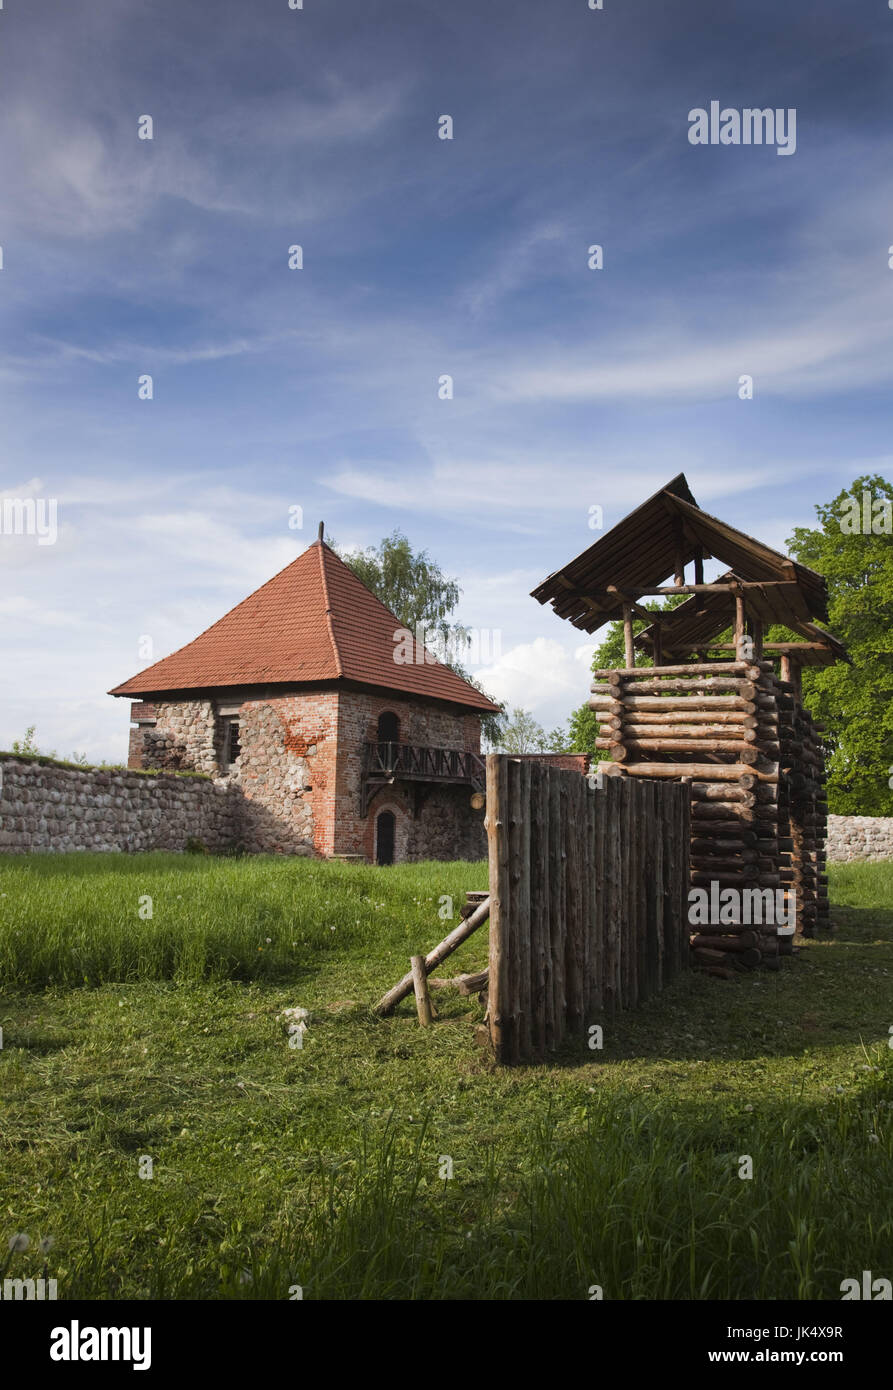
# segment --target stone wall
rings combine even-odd
[[[399,720],[399,742],[466,751],[480,752],[480,718],[470,711],[389,693],[320,686],[287,694],[232,691],[230,698],[219,697],[226,710],[238,708],[240,757],[222,780],[243,793],[241,841],[250,851],[375,858],[375,820],[383,808],[395,814],[395,853],[397,861],[427,859],[479,859],[487,854],[482,812],[470,807],[471,787],[427,784],[417,798],[412,788],[400,783],[380,791],[364,815],[360,813],[365,742],[376,740],[379,715],[388,711]],[[142,721],[131,733],[131,764],[144,768],[194,769],[220,779],[220,726],[213,700],[135,704],[131,716]]]
[[[0,766],[0,853],[38,852],[184,850],[189,839],[200,841],[211,851],[233,847],[241,837],[241,796],[236,790],[200,777],[148,776],[124,770],[72,769],[3,757]]]
[[[253,851],[331,855],[334,848],[333,810],[336,769],[338,696],[334,690],[243,702],[239,712],[241,756],[231,778],[245,796],[244,833],[246,846]]]
[[[840,862],[869,859],[893,859],[893,817],[847,816],[829,815],[827,850],[829,861]]]
[[[155,725],[144,725],[137,731],[140,737],[131,741],[130,765],[144,769],[191,770],[214,776],[218,773],[215,712],[211,700],[158,703],[154,705]]]

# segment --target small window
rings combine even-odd
[[[224,717],[221,722],[221,754],[220,765],[223,772],[229,771],[238,761],[241,751],[239,721],[238,717]]]

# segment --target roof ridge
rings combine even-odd
[[[332,617],[332,608],[325,565],[325,552],[328,548],[322,540],[318,540],[316,544],[319,551],[319,565],[325,608],[326,623],[335,662],[338,678],[343,677],[344,673],[343,663],[335,635]]]
[[[436,656],[427,646],[425,642],[418,642],[418,624],[415,631],[408,627],[369,586],[365,584],[337,552],[326,546],[332,556],[364,590],[367,595],[397,624],[397,631],[409,633],[413,648],[413,656],[415,661],[416,650],[420,649],[425,655],[425,665],[429,668],[434,667],[449,673],[476,694],[483,693],[466,677],[461,675],[445,661]],[[324,580],[327,605],[328,603],[328,590]],[[336,659],[340,661],[340,656],[336,647]],[[329,608],[327,607],[327,621],[329,621]],[[424,632],[424,624],[420,625]],[[338,674],[344,674],[341,669]]]

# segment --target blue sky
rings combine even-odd
[[[704,507],[775,546],[858,473],[890,473],[893,354],[893,11],[882,3],[734,3],[634,0],[464,3],[309,0],[296,12],[284,1],[9,0],[0,13],[0,245],[1,498],[58,498],[57,544],[0,534],[0,748],[36,723],[40,745],[99,759],[125,756],[129,706],[103,693],[141,668],[140,638],[151,637],[156,659],[189,640],[313,541],[320,518],[340,545],[371,545],[397,526],[463,584],[463,621],[501,634],[501,658],[476,672],[495,694],[555,725],[585,698],[590,643],[527,596],[536,582],[591,543],[590,506],[610,525],[681,469]],[[687,113],[716,99],[724,106],[797,109],[797,152],[781,158],[772,146],[691,146]],[[154,400],[138,400],[138,377],[153,375]],[[604,246],[604,270],[588,269],[587,248]],[[453,116],[454,140],[438,140],[438,117]],[[288,247],[303,246],[304,270],[288,270]],[[740,375],[753,375],[754,400],[738,399]],[[454,377],[454,399],[438,399],[440,375]],[[154,140],[136,138],[143,114],[153,116]],[[288,528],[293,506],[303,508],[304,531]]]

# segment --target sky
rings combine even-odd
[[[195,636],[314,541],[320,519],[340,547],[372,546],[397,527],[463,587],[459,618],[482,635],[475,673],[491,693],[554,727],[587,697],[592,641],[528,596],[536,583],[598,539],[596,506],[606,529],[681,470],[702,507],[776,547],[858,475],[892,472],[893,325],[893,8],[874,3],[606,0],[594,11],[585,0],[306,0],[299,10],[282,0],[7,0],[0,12],[0,500],[33,499],[58,508],[55,543],[0,531],[0,748],[35,725],[41,749],[124,761],[130,706],[105,692]],[[690,143],[690,111],[720,107],[796,111],[796,146]],[[302,247],[303,269],[289,268],[289,247]],[[143,116],[152,116],[152,140],[138,138]]]

